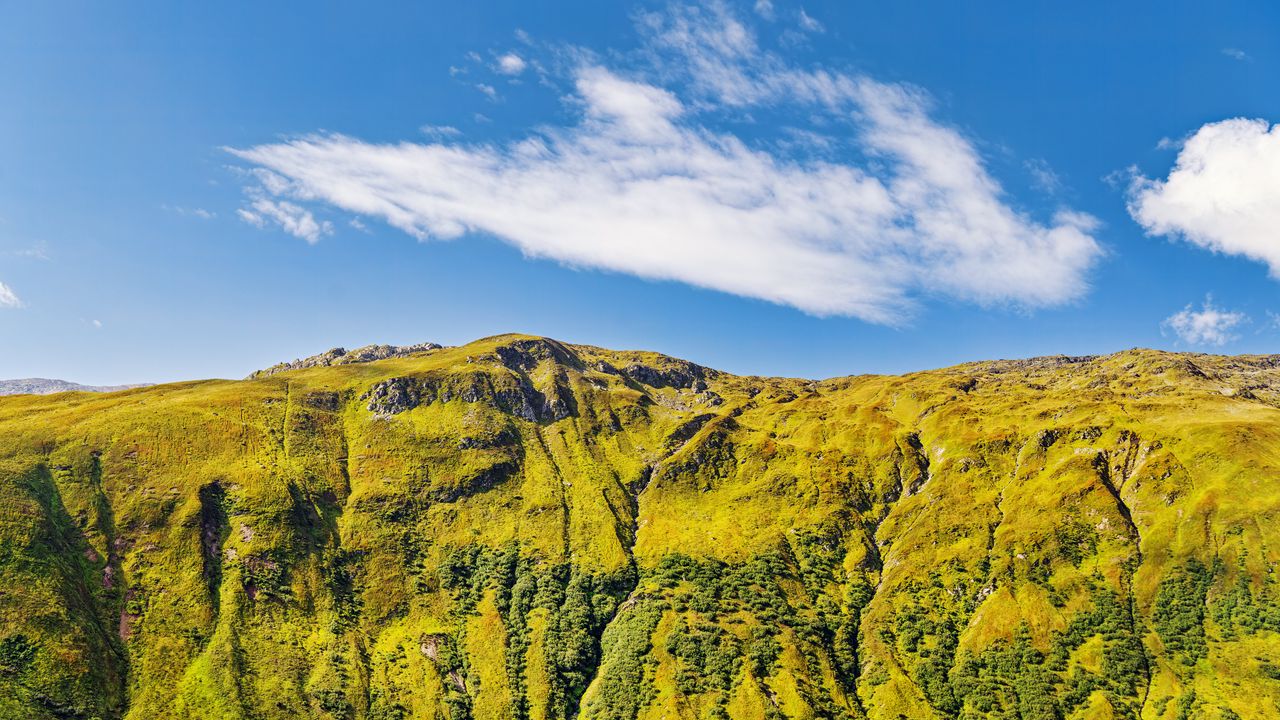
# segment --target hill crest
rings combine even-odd
[[[1174,719],[1184,707],[1208,717],[1266,718],[1279,713],[1280,566],[1280,365],[1274,356],[1232,357],[1136,350],[1102,356],[983,362],[903,375],[861,375],[817,381],[733,375],[653,352],[610,350],[531,336],[507,335],[368,362],[317,364],[245,380],[174,383],[122,393],[0,397],[0,672],[0,717],[221,718],[632,720],[731,718],[1114,717]]]

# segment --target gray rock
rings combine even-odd
[[[269,368],[251,373],[250,379],[264,377],[287,371],[346,364],[372,362],[389,358],[400,357],[441,349],[441,344],[427,342],[406,346],[378,345],[370,345],[348,351],[340,347],[331,349],[323,353],[286,363],[279,363]]]
[[[707,369],[690,362],[672,359],[668,359],[661,368],[640,363],[633,364],[621,370],[623,375],[636,383],[653,387],[668,387],[701,391],[706,389],[705,380],[708,374]]]
[[[151,384],[142,384],[107,386],[92,386],[56,379],[34,378],[0,380],[0,395],[34,394],[41,395],[75,391],[80,392],[112,392],[148,386]]]

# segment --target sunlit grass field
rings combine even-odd
[[[114,393],[0,397],[0,718],[449,718],[688,718],[1272,718],[1280,716],[1280,594],[1274,571],[1280,549],[1280,371],[1274,358],[1186,355],[1137,350],[1109,356],[978,363],[903,376],[862,376],[819,381],[734,376],[654,353],[613,351],[527,336],[503,336],[401,358],[283,372],[245,380],[178,383]]]

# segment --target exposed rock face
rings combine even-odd
[[[389,416],[410,410],[421,404],[422,395],[420,383],[408,378],[391,378],[375,385],[360,398],[369,401],[367,406],[370,411],[381,416]],[[436,397],[432,393],[426,402],[432,402]]]
[[[639,384],[657,387],[668,387],[690,389],[700,392],[706,389],[707,369],[690,362],[672,360],[659,367],[643,364],[632,364],[622,369],[621,374]]]
[[[307,368],[370,362],[396,357],[401,357],[441,349],[443,345],[427,342],[406,346],[380,345],[369,345],[349,351],[338,347],[316,355],[286,363],[279,363],[269,368],[251,373],[250,379],[268,376],[287,371]]]
[[[533,339],[531,340],[517,340],[497,347],[495,352],[504,366],[519,372],[526,372],[535,368],[543,362],[551,362],[572,367],[582,366],[582,361],[575,353],[560,342],[548,339]]]
[[[431,375],[413,378],[397,377],[382,381],[369,388],[360,398],[367,401],[367,409],[380,417],[390,417],[423,405],[459,399],[468,403],[486,402],[519,418],[533,422],[554,422],[572,416],[577,411],[567,372],[571,368],[577,370],[584,368],[582,360],[565,345],[550,339],[513,340],[496,346],[491,354],[468,359],[477,369],[465,374]]]
[[[41,395],[65,392],[112,392],[148,386],[151,384],[142,384],[107,386],[95,386],[85,385],[58,379],[29,378],[25,379],[0,380],[0,395],[33,394]]]
[[[539,389],[530,379],[519,374],[490,375],[481,371],[463,376],[406,378],[398,377],[378,382],[360,397],[367,402],[367,409],[380,417],[390,417],[417,407],[437,402],[445,403],[457,398],[468,403],[487,402],[519,418],[533,422],[552,422],[566,418],[574,413],[574,400],[561,375],[555,375]]]

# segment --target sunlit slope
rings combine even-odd
[[[981,363],[912,375],[811,381],[733,376],[652,353],[618,352],[524,336],[504,336],[401,358],[282,372],[252,380],[175,384],[117,393],[0,397],[0,717],[7,718],[703,718],[1273,718],[1280,715],[1280,592],[1273,570],[1280,552],[1280,362],[1270,357],[1231,358],[1135,351],[1100,358]]]

